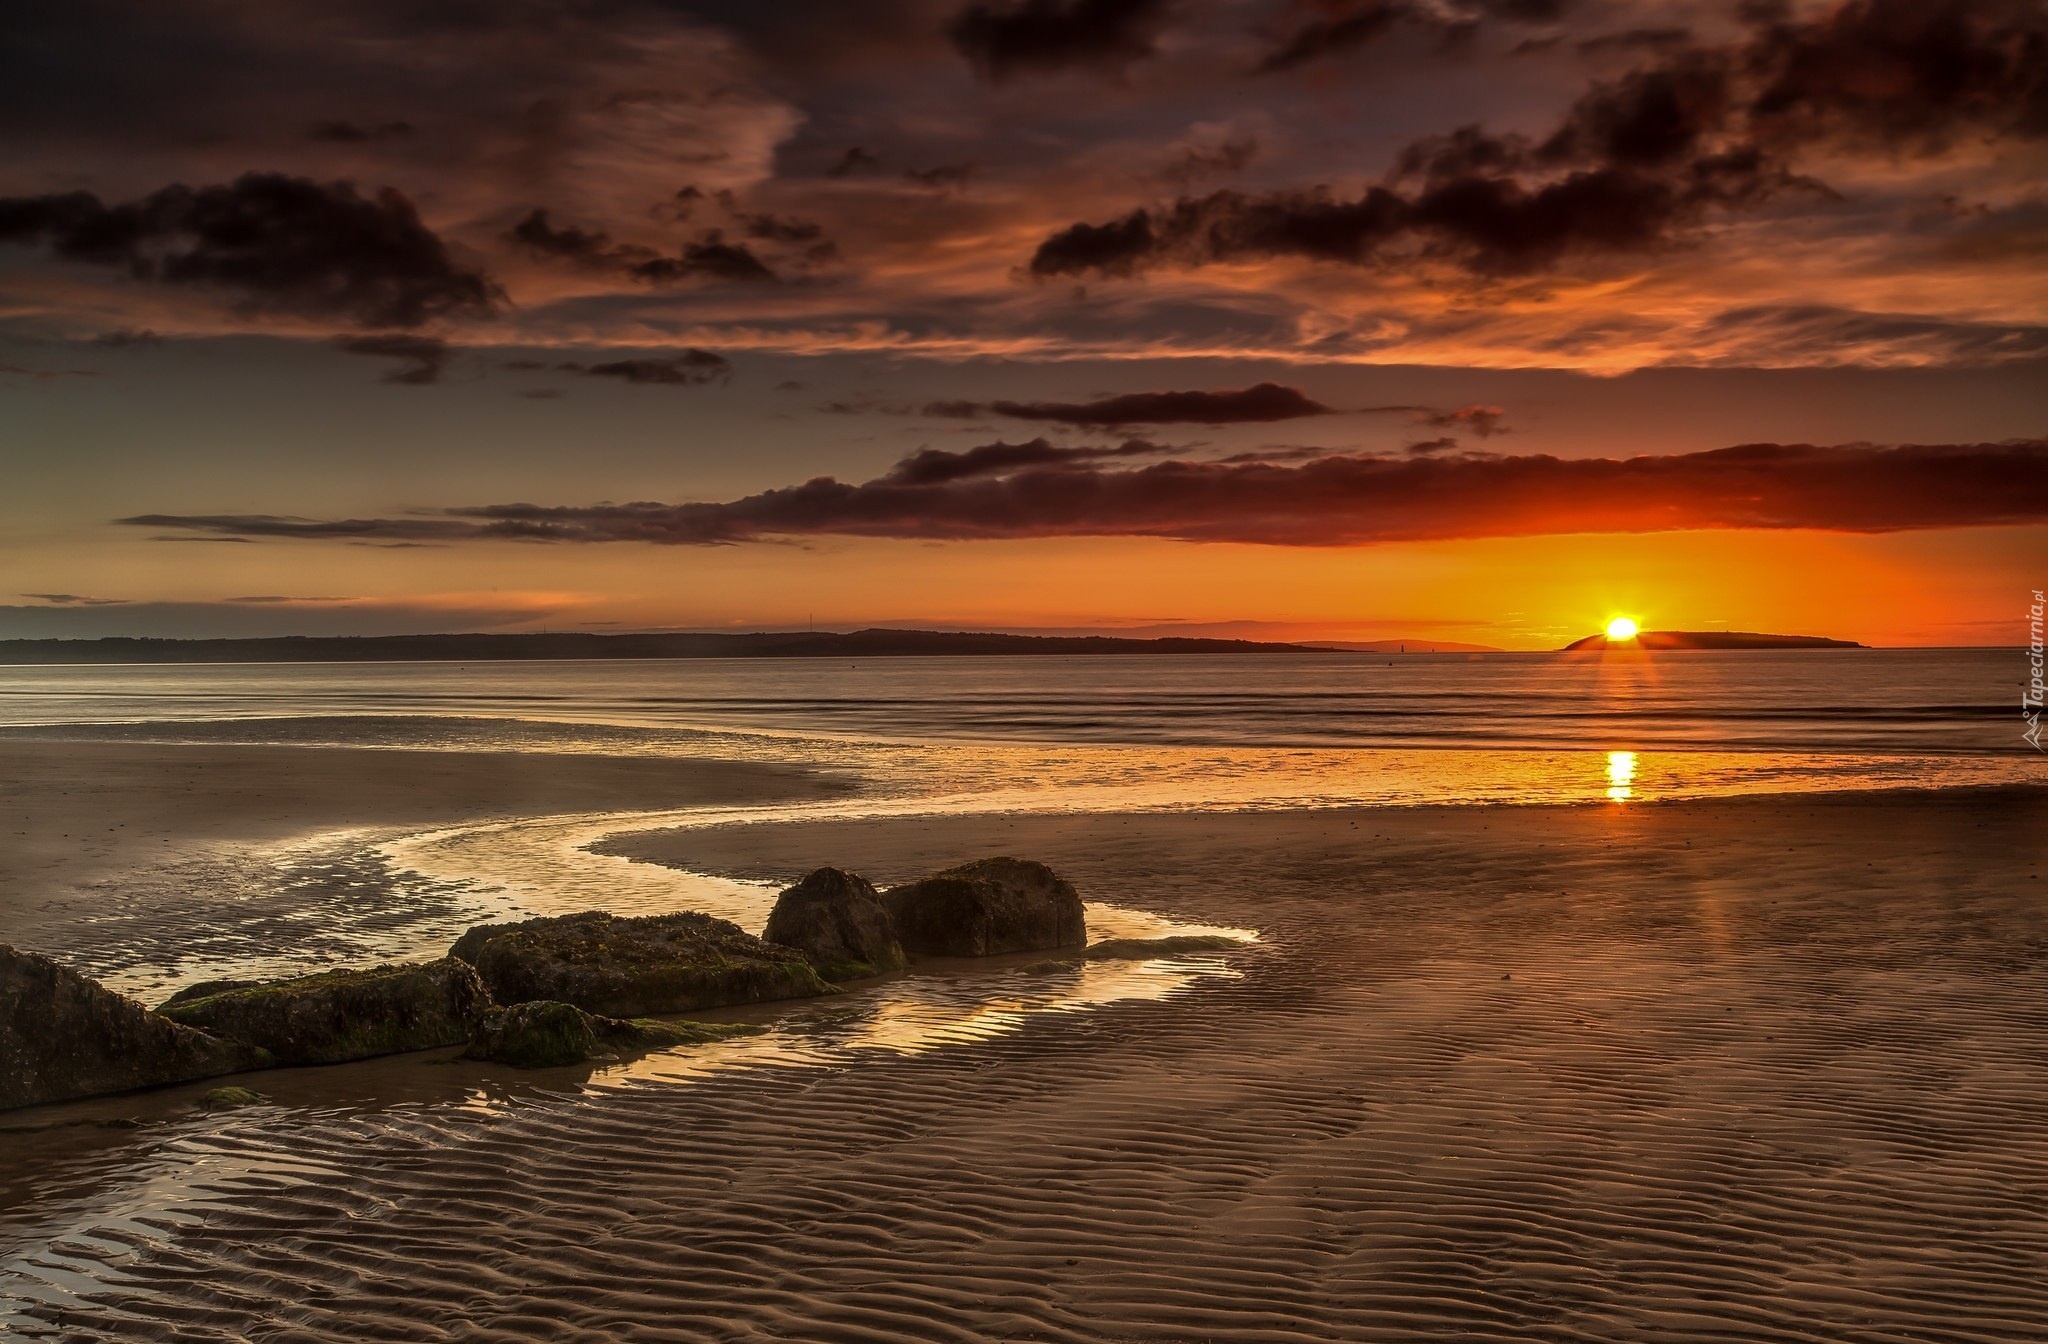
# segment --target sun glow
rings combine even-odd
[[[1606,638],[1612,642],[1625,642],[1635,639],[1639,630],[1638,624],[1634,619],[1624,616],[1618,616],[1611,619],[1606,626]]]

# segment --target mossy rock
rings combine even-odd
[[[227,1110],[266,1103],[270,1098],[252,1090],[237,1086],[227,1086],[209,1090],[199,1100],[199,1107],[208,1110]]]
[[[1078,947],[1086,942],[1084,904],[1073,886],[1042,863],[999,856],[962,865],[890,890],[881,896],[902,946],[914,954],[968,957]]]
[[[875,976],[905,968],[908,959],[894,931],[890,916],[871,884],[857,875],[829,867],[816,869],[779,896],[762,935],[765,941],[801,951],[825,980],[837,982]]]
[[[342,969],[279,981],[248,984],[208,993],[195,993],[209,986],[197,986],[169,999],[160,1011],[173,1020],[264,1049],[281,1065],[333,1063],[464,1043],[474,1023],[492,1004],[473,967],[449,958],[421,965],[387,965],[366,969]]]
[[[1149,939],[1111,939],[1090,945],[1084,950],[1088,960],[1144,959],[1161,958],[1192,953],[1234,950],[1248,945],[1245,940],[1225,935],[1176,935]]]
[[[799,951],[757,939],[729,922],[696,913],[620,918],[603,911],[473,928],[456,943],[450,955],[474,966],[497,1003],[511,1005],[544,999],[574,1005],[588,1013],[627,1018],[683,1013],[718,1007],[835,993]]]
[[[627,1020],[590,1014],[570,1004],[553,1001],[532,1001],[489,1012],[476,1030],[463,1057],[527,1068],[560,1067],[682,1045],[703,1043],[760,1030],[744,1025],[646,1019]]]
[[[262,1068],[273,1062],[267,1053],[169,1019],[47,958],[0,944],[0,1109],[108,1094]]]

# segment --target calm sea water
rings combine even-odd
[[[935,658],[930,659],[594,661],[485,664],[313,664],[0,668],[0,725],[36,731],[61,726],[123,736],[719,755],[800,763],[860,777],[869,795],[947,807],[1028,796],[1033,806],[1282,804],[1306,801],[1483,802],[1686,796],[1765,790],[1960,784],[2041,778],[2044,759],[2019,739],[2023,656],[2000,650],[1859,650],[1712,653]]]

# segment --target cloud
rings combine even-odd
[[[694,278],[723,281],[758,282],[776,280],[776,274],[745,243],[728,243],[720,230],[707,230],[672,257],[637,244],[615,243],[605,231],[553,226],[546,210],[534,209],[507,234],[509,239],[526,247],[533,255],[570,261],[590,269],[615,272],[649,284],[666,284]],[[766,232],[752,235],[772,238],[776,222],[769,216],[753,217]]]
[[[121,523],[240,536],[313,539],[363,537],[712,545],[816,535],[925,539],[1004,539],[1064,536],[1131,536],[1297,546],[1563,533],[1790,528],[1867,532],[2048,522],[2048,439],[1997,443],[1878,446],[1757,443],[1691,454],[1623,459],[1420,453],[1397,458],[1336,453],[1299,464],[1168,461],[1128,470],[1066,460],[933,480],[888,475],[857,485],[826,477],[721,503],[548,506],[521,503],[445,509],[438,516],[328,522],[272,516],[142,516]]]
[[[44,369],[4,363],[0,363],[0,375],[7,375],[29,377],[45,383],[60,378],[74,377],[85,378],[95,378],[100,376],[99,370],[83,369]]]
[[[64,593],[24,593],[19,595],[56,607],[67,607],[82,606],[89,607],[123,605],[127,604],[128,599],[114,599]]]
[[[992,413],[1013,418],[1089,426],[1180,423],[1220,424],[1235,423],[1265,423],[1333,413],[1331,409],[1306,397],[1299,389],[1266,382],[1241,390],[1168,392],[1127,394],[1084,403],[1021,402],[1002,400],[985,403],[942,401],[930,403],[923,409],[928,416],[969,419]]]
[[[1763,367],[1801,363],[1855,363],[1871,367],[1986,366],[2048,357],[2048,325],[1981,322],[1906,314],[1876,313],[1818,305],[1756,305],[1727,310],[1700,324],[1680,361],[1689,365]]]
[[[164,344],[164,337],[151,329],[118,329],[101,332],[90,339],[92,344],[113,349],[127,349],[159,346]]]
[[[1044,238],[1028,264],[1032,276],[1131,276],[1148,270],[1290,258],[1371,268],[1445,264],[1485,278],[1551,270],[1570,257],[1644,253],[1680,241],[1715,214],[1750,209],[1795,190],[1832,194],[1793,166],[1809,150],[1877,150],[1891,154],[1936,154],[1964,136],[1987,140],[2048,137],[2048,14],[2019,0],[1966,0],[1936,7],[1907,0],[1853,0],[1811,21],[1763,18],[1742,43],[1718,46],[1675,43],[1653,64],[1589,87],[1541,142],[1469,127],[1412,143],[1381,182],[1350,198],[1319,187],[1253,193],[1222,191],[1131,211],[1104,223],[1077,223]],[[1368,26],[1402,16],[1399,7],[1365,6],[1329,23]]]
[[[366,199],[345,181],[325,184],[277,173],[248,173],[227,186],[169,186],[138,200],[110,207],[91,192],[0,198],[0,243],[46,247],[61,260],[117,269],[134,280],[225,291],[250,309],[348,321],[360,326],[410,328],[440,317],[492,315],[505,296],[489,275],[457,263],[403,195],[388,189]]]
[[[729,379],[732,368],[730,361],[715,352],[691,348],[666,358],[632,358],[593,364],[566,362],[556,365],[557,369],[591,377],[608,378],[636,384],[679,385],[697,385]]]
[[[393,384],[417,386],[438,383],[454,351],[441,339],[402,334],[382,334],[339,338],[333,342],[337,348],[350,354],[399,360],[402,364],[384,374],[382,381]]]
[[[308,131],[308,138],[315,141],[343,144],[368,144],[410,138],[416,129],[410,122],[393,120],[370,124],[361,124],[340,120],[316,122]]]
[[[1295,27],[1256,66],[1259,73],[1285,72],[1327,57],[1336,56],[1368,45],[1404,22],[1439,31],[1448,42],[1468,35],[1482,17],[1497,17],[1519,22],[1543,22],[1556,18],[1564,7],[1563,0],[1483,0],[1474,8],[1463,11],[1402,0],[1323,0],[1323,16]]]
[[[1123,458],[1165,455],[1177,451],[1171,446],[1135,439],[1109,447],[1062,447],[1041,438],[1018,444],[997,442],[958,452],[924,448],[901,459],[882,480],[896,484],[925,485],[1007,474],[1028,467],[1053,467]]]
[[[1170,0],[986,0],[966,6],[950,23],[946,34],[982,77],[999,83],[1026,73],[1049,73],[1075,68],[1093,68],[1116,71],[1154,54],[1157,37],[1171,9]]]

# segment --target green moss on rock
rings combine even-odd
[[[272,1060],[263,1051],[172,1021],[45,957],[0,944],[0,1109],[107,1094],[266,1067]]]
[[[200,1098],[199,1105],[203,1110],[225,1110],[266,1103],[268,1099],[265,1095],[240,1086],[227,1086],[209,1090]]]
[[[172,1020],[267,1050],[280,1065],[333,1063],[462,1043],[468,1039],[472,1024],[492,1003],[473,967],[446,957],[433,963],[336,970],[281,981],[240,985],[195,996],[192,989],[166,1002],[161,1011]]]
[[[1160,958],[1199,952],[1223,951],[1241,948],[1247,945],[1244,940],[1226,935],[1176,935],[1150,939],[1111,939],[1090,945],[1085,950],[1085,956],[1091,960]]]
[[[475,967],[496,1002],[509,1005],[544,999],[572,1004],[589,1013],[625,1018],[689,1012],[714,1007],[814,996],[833,992],[800,952],[755,938],[729,922],[696,913],[620,918],[603,911],[473,928],[456,943],[450,955]]]

